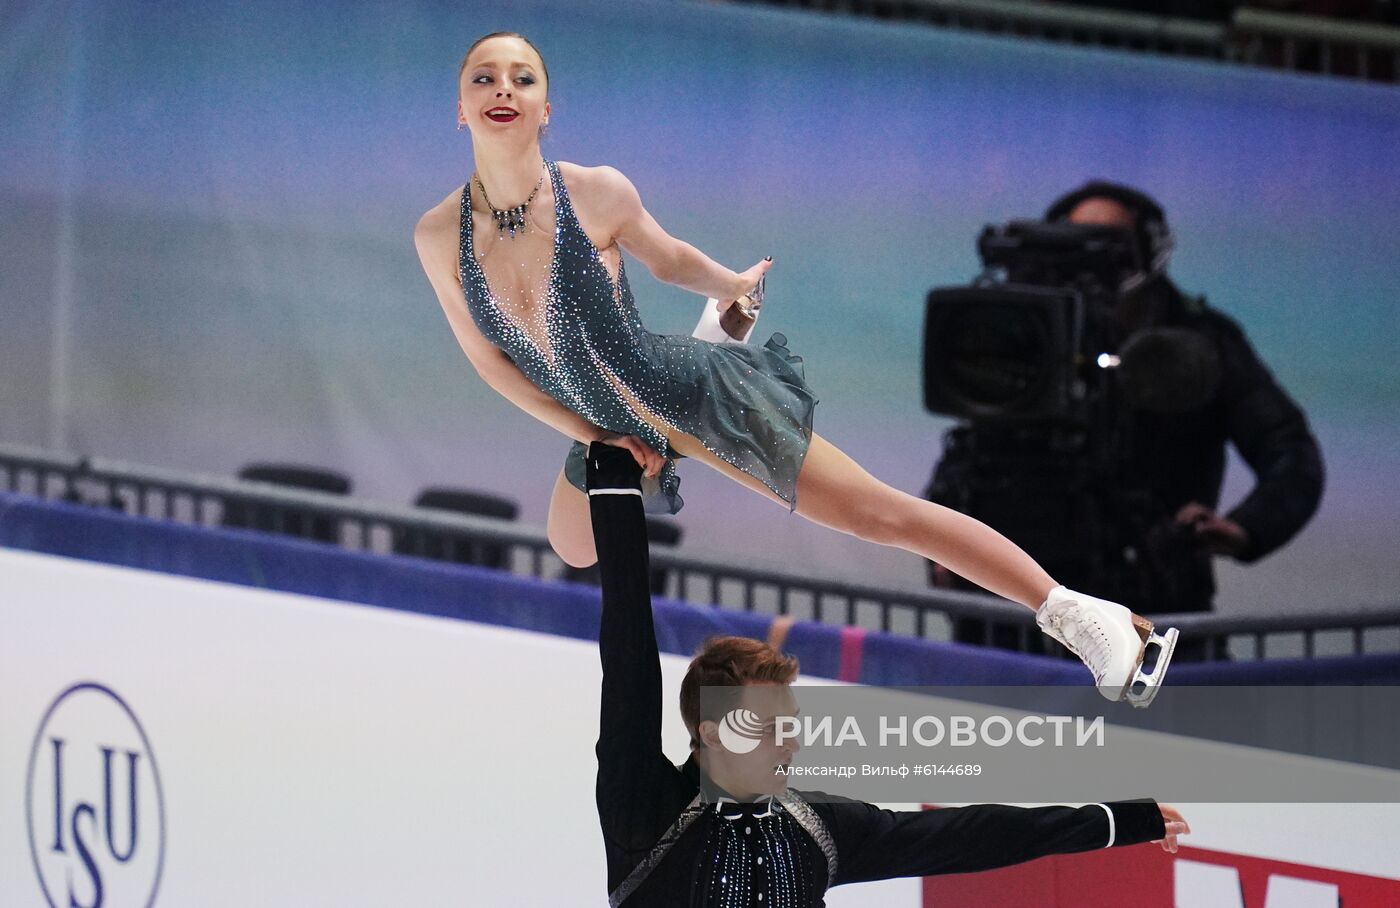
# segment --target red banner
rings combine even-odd
[[[956,906],[1015,906],[1021,908],[1193,908],[1393,908],[1400,905],[1400,881],[1275,860],[1184,846],[1173,856],[1154,843],[1073,855],[1055,856],[1012,867],[987,872],[924,878],[922,905],[926,908],[952,908]]]

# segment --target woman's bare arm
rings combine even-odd
[[[415,228],[414,239],[421,262],[460,346],[478,373],[489,386],[521,409],[570,438],[588,444],[610,434],[568,409],[533,384],[507,356],[480,333],[467,309],[458,271],[458,232],[457,217],[460,195],[455,193],[423,217]]]
[[[720,300],[732,300],[750,291],[771,263],[764,261],[742,273],[737,273],[715,262],[695,247],[668,234],[644,207],[634,185],[614,167],[587,168],[588,174],[582,187],[591,211],[599,212],[610,234],[628,252],[640,261],[659,280]]]

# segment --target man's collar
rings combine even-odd
[[[771,795],[764,795],[752,801],[740,801],[712,780],[699,764],[693,752],[680,769],[683,776],[697,785],[702,803],[713,806],[720,815],[732,819],[741,816],[763,817],[770,814],[775,798]]]

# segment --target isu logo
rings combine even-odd
[[[133,711],[115,692],[100,684],[88,682],[73,685],[55,699],[39,724],[29,758],[26,791],[28,838],[35,871],[48,904],[55,908],[147,908],[154,903],[162,872],[165,838],[163,798],[153,749]]]
[[[746,754],[752,752],[758,745],[763,727],[758,715],[749,709],[737,708],[728,712],[718,724],[717,734],[725,748],[734,754]]]

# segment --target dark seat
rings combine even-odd
[[[657,517],[646,517],[647,538],[650,544],[668,548],[675,548],[679,543],[683,534],[680,525],[673,520]],[[566,565],[561,578],[572,582],[599,585],[600,580],[596,564],[586,568],[577,568]],[[660,595],[666,592],[667,581],[670,572],[663,568],[653,568],[650,577],[650,589],[653,595]]]
[[[438,560],[479,565],[501,569],[509,568],[509,547],[498,543],[471,539],[451,532],[423,530],[396,530],[393,537],[393,552]],[[518,504],[513,500],[474,490],[430,486],[420,493],[413,504],[418,507],[515,521],[519,512]]]
[[[247,528],[334,543],[339,543],[339,520],[318,512],[314,508],[292,505],[271,505],[232,498],[226,502],[221,522],[223,526]],[[272,483],[283,486],[339,495],[349,495],[352,485],[348,477],[330,470],[305,465],[268,463],[254,463],[243,467],[237,474],[240,479]]]

